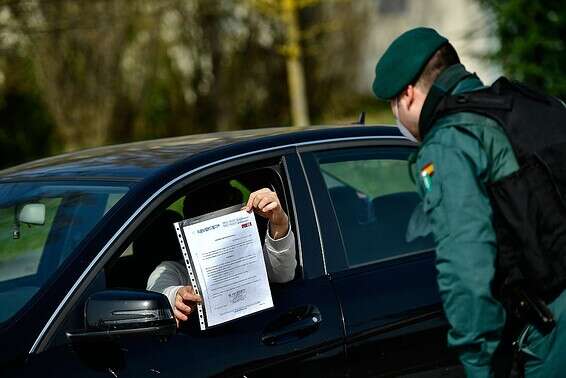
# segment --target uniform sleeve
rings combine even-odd
[[[483,181],[488,167],[487,157],[480,144],[474,137],[452,128],[452,136],[442,143],[434,143],[423,146],[417,162],[416,182],[423,199],[424,210],[429,218],[437,244],[437,257],[438,283],[445,313],[451,327],[447,337],[449,345],[456,348],[469,377],[491,377],[491,357],[499,343],[505,320],[505,313],[501,304],[492,297],[491,284],[495,274],[496,244],[495,233],[491,222],[492,211]],[[434,171],[426,184],[422,172],[429,163],[433,165]]]
[[[296,265],[297,265],[296,261],[295,240],[293,232],[290,227],[288,233],[283,237],[276,240],[271,237],[268,230],[266,234],[263,249],[269,281],[277,283],[283,283],[291,281],[294,278]]]
[[[163,294],[167,297],[172,308],[175,309],[175,299],[178,289],[186,285],[189,285],[189,279],[186,267],[182,263],[175,261],[164,261],[159,264],[149,276],[147,284],[147,290],[158,292]]]

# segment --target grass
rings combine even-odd
[[[14,207],[0,209],[0,263],[6,263],[20,255],[33,252],[38,254],[38,261],[45,244],[56,212],[61,200],[60,198],[53,198],[42,201],[46,206],[46,217],[45,226],[20,224],[20,239],[13,239],[14,213]]]

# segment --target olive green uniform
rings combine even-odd
[[[519,168],[509,141],[502,130],[492,119],[476,114],[463,112],[442,117],[434,125],[423,141],[411,164],[411,170],[423,201],[423,207],[437,243],[437,257],[438,283],[445,312],[451,327],[448,336],[449,345],[456,347],[469,377],[492,377],[492,357],[501,340],[506,315],[502,305],[492,296],[491,283],[494,277],[496,253],[496,238],[492,222],[492,210],[486,189],[487,184],[509,175]],[[563,292],[549,307],[555,316],[557,325],[551,333],[544,336],[530,326],[521,333],[520,343],[524,357],[527,377],[539,377],[566,376],[566,296]],[[476,76],[469,76],[460,81],[453,90],[453,94],[476,90],[484,86]],[[451,70],[446,70],[437,79],[452,74]]]

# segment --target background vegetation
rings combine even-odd
[[[271,2],[244,0],[36,0],[0,1],[0,67],[2,84],[0,98],[0,135],[1,167],[54,153],[104,144],[204,132],[289,124],[290,118],[286,70],[286,26]],[[348,75],[340,72],[345,67],[354,67],[358,52],[355,43],[360,31],[350,23],[351,19],[364,20],[347,1],[297,6],[303,33],[301,42],[313,123],[325,122],[324,114],[343,115],[345,110],[356,109],[357,99],[350,96]]]
[[[368,29],[367,0],[0,0],[0,168],[51,154],[105,144],[205,132],[272,126],[291,125],[293,121],[289,89],[289,60],[298,58],[302,66],[310,124],[353,122],[361,110],[370,111],[370,122],[393,122],[386,105],[374,100],[368,90],[361,94],[355,79]],[[492,27],[500,42],[500,48],[487,58],[500,63],[505,73],[556,95],[566,97],[566,79],[561,71],[565,65],[566,8],[561,0],[542,1],[524,0],[476,0],[493,15]],[[289,27],[288,4],[292,4],[299,34],[293,38]]]
[[[494,21],[494,30],[499,40],[500,48],[488,57],[502,65],[506,75],[566,100],[566,76],[563,71],[566,66],[566,3],[562,0],[535,1],[531,0],[480,0],[481,4],[487,7],[492,13]]]

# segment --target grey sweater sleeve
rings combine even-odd
[[[179,288],[189,284],[189,278],[187,269],[182,261],[162,261],[149,276],[147,284],[147,290],[163,293],[167,297],[173,310],[175,307],[176,294]]]
[[[296,265],[297,265],[296,258],[295,241],[294,234],[290,228],[287,235],[279,239],[275,240],[270,236],[269,231],[266,233],[265,242],[263,248],[267,271],[269,280],[276,283],[283,283],[291,281],[294,277]]]

